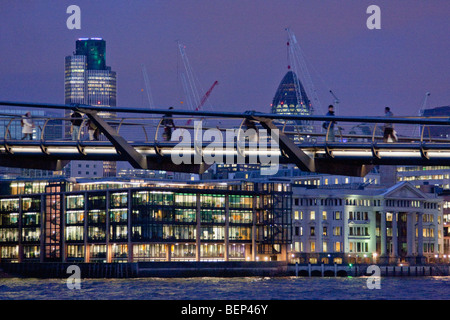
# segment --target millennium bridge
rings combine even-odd
[[[285,115],[272,114],[249,111],[243,113],[225,112],[104,107],[77,104],[65,105],[0,101],[0,105],[22,111],[20,115],[0,112],[0,120],[3,124],[0,130],[0,166],[54,170],[61,170],[70,160],[128,161],[134,168],[199,173],[203,173],[212,163],[257,163],[265,165],[272,163],[292,163],[303,171],[360,176],[364,176],[376,165],[450,165],[450,139],[434,132],[444,132],[450,128],[450,118],[404,117],[372,117]],[[36,108],[50,110],[66,110],[67,117],[31,117],[34,123],[33,140],[22,140],[21,128],[22,114]],[[79,112],[81,125],[77,136],[73,138],[69,135],[72,125],[70,114],[73,110]],[[397,141],[384,141],[383,128],[388,123],[395,127]],[[93,123],[100,133],[98,140],[89,140],[88,123]],[[166,129],[173,131],[171,139],[164,135]],[[164,121],[171,118],[170,124]]]

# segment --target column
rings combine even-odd
[[[251,242],[252,240],[251,247],[251,261],[256,261],[257,244],[256,243],[256,222],[257,218],[256,211],[257,201],[256,194],[253,200],[252,220],[252,235]],[[246,245],[246,251],[247,249],[248,245],[247,247]],[[262,201],[261,197],[260,200],[261,201]]]
[[[166,250],[166,261],[169,262],[171,261],[171,254],[172,244],[165,244]]]
[[[201,257],[201,252],[200,248],[201,244],[200,240],[201,236],[201,210],[200,193],[196,193],[196,223],[197,221],[196,230],[196,261],[199,262]]]
[[[83,247],[84,255],[84,262],[89,262],[88,237],[88,229],[89,211],[88,204],[89,198],[87,192],[85,192],[84,195],[85,202],[84,205],[84,229],[83,233],[84,241],[84,249]]]
[[[396,212],[395,211],[392,215],[392,244],[393,248],[391,258],[391,262],[396,264],[398,261],[398,229],[397,225],[398,213]]]
[[[111,255],[110,236],[110,193],[108,190],[106,193],[106,239],[105,244],[106,242],[106,257],[107,263],[111,263]]]
[[[418,259],[417,263],[422,264],[426,261],[423,260],[425,260],[423,256],[423,212],[419,212],[417,213],[418,221],[418,242],[417,261]]]
[[[61,253],[60,251],[61,257],[61,262],[65,263],[67,255],[66,251],[66,224],[67,214],[66,197],[65,192],[60,198],[61,203],[60,206],[60,211],[60,240],[61,242],[60,247]]]
[[[319,253],[319,258],[320,256],[321,257],[320,253],[323,253],[323,226],[322,222],[323,214],[323,206],[319,205],[321,206],[318,206],[318,210],[316,212],[316,227],[315,231],[316,247],[316,252]],[[320,262],[320,257],[317,261]],[[322,200],[323,199],[318,199],[318,201]]]
[[[132,194],[131,190],[128,190],[127,199],[128,200],[127,207],[127,250],[128,262],[133,262],[133,256],[132,235]]]
[[[39,218],[40,224],[40,262],[42,263],[44,262],[45,252],[45,234],[46,236],[45,229],[46,216],[45,199],[45,195],[41,195],[40,200],[40,214]]]
[[[229,194],[225,195],[225,228],[224,233],[225,231],[224,246],[225,244],[224,259],[225,261],[229,261],[229,195],[227,195]]]
[[[379,262],[384,265],[387,261],[387,237],[386,216],[386,212],[382,211],[384,212],[380,212],[381,219],[380,222],[380,234],[381,240],[380,257]]]
[[[409,263],[414,263],[414,259],[413,255],[414,251],[415,233],[415,222],[414,220],[416,216],[415,213],[409,212],[407,214],[407,259],[411,262]]]
[[[19,211],[18,224],[18,261],[19,263],[23,262],[24,254],[24,250],[22,240],[23,233],[22,231],[23,225],[22,221],[23,213],[23,208],[22,201],[23,201],[22,197],[19,197],[19,208],[18,213]]]

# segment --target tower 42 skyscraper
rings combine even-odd
[[[105,57],[106,49],[106,45],[105,40],[98,38],[81,38],[76,41],[76,50],[74,54],[65,58],[65,104],[77,103],[100,106],[105,106],[116,107],[116,101],[117,91],[116,84],[116,72],[111,71],[111,67],[106,66],[106,61]]]
[[[76,49],[73,55],[66,56],[65,61],[65,104],[83,104],[95,106],[112,107],[116,106],[117,97],[116,72],[112,71],[110,67],[106,65],[106,42],[101,38],[79,38],[76,42]],[[95,165],[85,161],[72,161],[70,168],[70,176],[82,177],[111,176],[115,176],[115,163],[107,162],[103,162],[103,170],[99,170],[99,165]],[[114,117],[116,113],[112,112],[102,112],[98,114],[107,118]],[[66,127],[66,137],[70,136],[69,133],[69,126]],[[70,117],[69,112],[65,116]],[[97,170],[91,170],[93,167]]]

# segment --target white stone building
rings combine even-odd
[[[401,182],[387,189],[375,188],[359,189],[309,188],[293,185],[293,237],[290,255],[291,262],[308,263],[406,263],[414,264],[426,261],[431,262],[443,255],[443,222],[442,199],[433,194],[420,191],[408,182]]]

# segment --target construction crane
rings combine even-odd
[[[177,41],[181,58],[184,66],[185,73],[181,73],[181,79],[189,109],[199,111],[204,105],[211,93],[214,88],[218,83],[217,79],[210,88],[206,92],[200,100],[199,92],[201,92],[201,86],[198,80],[195,76],[191,65],[185,51],[186,46]],[[187,124],[191,124],[191,120],[187,120]]]
[[[334,97],[334,102],[336,109],[336,115],[338,115],[338,106],[340,102],[340,101],[337,97],[333,92],[332,90],[329,90],[330,94]]]
[[[199,105],[195,108],[195,111],[199,111],[206,101],[210,95],[215,86],[218,85],[218,82],[217,79],[205,94],[202,98]],[[187,125],[189,125],[191,123],[192,119],[190,119],[187,121]]]
[[[154,108],[154,103],[150,88],[149,80],[147,71],[145,65],[142,64],[142,71],[145,84],[146,91],[148,100],[149,106],[150,109]]]
[[[185,74],[181,74],[182,83],[188,103],[189,109],[194,110],[195,106],[199,106],[201,101],[200,99],[198,86],[198,81],[196,81],[193,70],[191,66],[188,58],[185,51],[186,46],[177,41],[178,44],[180,55],[184,66]]]
[[[288,57],[289,63],[288,69],[292,68],[296,74],[298,78],[302,83],[311,103],[310,110],[311,115],[316,111],[322,112],[321,104],[312,80],[310,73],[306,64],[306,60],[299,44],[294,34],[289,28],[285,28],[288,35],[288,40],[287,44],[288,50]],[[296,92],[298,101],[301,101],[300,92],[300,87]]]
[[[425,95],[422,105],[421,109],[419,110],[418,115],[420,117],[422,117],[426,108],[428,97],[430,96],[430,92],[426,92]],[[419,128],[419,136],[421,132],[421,125],[418,125],[414,127],[413,136],[415,136],[417,128],[418,130]]]

